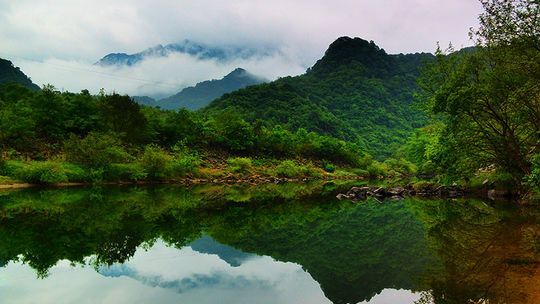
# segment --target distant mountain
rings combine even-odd
[[[215,47],[197,43],[189,40],[185,40],[180,43],[167,44],[166,46],[160,45],[133,54],[119,53],[112,53],[105,56],[98,61],[95,65],[108,66],[123,66],[132,66],[142,61],[147,58],[165,57],[171,54],[177,53],[186,54],[201,59],[214,59],[221,62],[225,62],[237,59],[247,59],[255,57],[266,57],[273,53],[267,50],[265,51],[253,48],[235,47]]]
[[[302,128],[322,134],[326,134],[358,143],[378,159],[383,159],[391,155],[397,146],[403,143],[413,130],[423,125],[426,121],[424,114],[413,105],[413,94],[417,88],[416,81],[423,63],[434,59],[434,55],[425,53],[389,55],[374,43],[359,38],[341,37],[331,44],[323,57],[303,75],[282,78],[270,83],[253,86],[227,94],[216,100],[203,110],[210,113],[229,109],[241,114],[247,121],[263,120],[269,125],[279,124],[293,130]]]
[[[134,97],[134,100],[142,104],[153,106],[158,106],[164,109],[173,109],[186,108],[192,110],[196,110],[206,106],[213,100],[220,97],[224,94],[229,93],[248,86],[262,83],[267,80],[256,76],[241,68],[238,68],[233,71],[221,79],[217,80],[212,80],[201,82],[192,87],[185,88],[178,93],[172,96],[156,101],[149,97],[145,96]]]
[[[27,87],[39,91],[40,87],[33,83],[30,78],[25,75],[19,68],[14,66],[11,61],[0,58],[0,84],[9,83],[17,83],[23,85]]]

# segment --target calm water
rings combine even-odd
[[[335,200],[336,185],[289,185],[260,186],[248,188],[228,188],[209,186],[187,189],[178,187],[35,190],[0,192],[0,303],[406,303],[540,303],[540,212],[535,208],[518,208],[508,203],[470,199],[456,200],[420,200],[348,202]]]

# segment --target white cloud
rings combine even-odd
[[[14,60],[15,65],[19,66],[26,74],[31,76],[33,82],[39,85],[52,84],[58,89],[76,92],[86,88],[95,94],[102,88],[107,92],[115,91],[122,94],[139,95],[146,95],[156,97],[164,97],[175,93],[184,87],[193,85],[198,82],[210,79],[219,79],[238,67],[242,67],[254,74],[272,80],[283,75],[295,75],[304,72],[305,68],[285,55],[277,54],[273,56],[244,60],[240,59],[225,63],[221,63],[214,60],[201,60],[188,55],[176,53],[165,57],[159,57],[147,59],[131,67],[105,66],[97,66],[90,63],[79,61],[69,61],[58,59],[48,59],[42,62],[27,60]]]
[[[159,0],[89,0],[73,1],[67,0],[9,1],[0,3],[0,56],[20,63],[26,73],[39,82],[48,82],[70,89],[89,87],[95,79],[82,73],[60,73],[51,63],[66,65],[87,69],[103,55],[113,52],[134,53],[155,45],[178,42],[187,39],[216,46],[229,45],[277,49],[287,55],[260,62],[236,63],[245,67],[259,70],[263,76],[271,77],[298,72],[300,67],[311,66],[324,52],[327,46],[339,36],[355,36],[374,41],[390,53],[425,51],[433,51],[438,40],[444,45],[451,40],[456,47],[469,45],[468,28],[477,24],[477,16],[481,10],[480,2],[472,0],[334,0],[304,0],[292,1],[234,0],[226,1],[204,0],[193,1]],[[222,76],[232,67],[203,62],[197,69],[193,60],[182,59],[177,64],[169,59],[152,71],[149,63],[128,71],[112,73],[118,78],[125,74],[155,82],[177,85]],[[149,86],[121,83],[110,79],[105,88],[135,93],[154,90]],[[41,67],[20,58],[45,62]],[[176,68],[175,73],[170,72],[169,66]]]

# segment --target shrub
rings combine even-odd
[[[315,178],[322,177],[323,173],[321,169],[311,166],[313,165],[308,165],[306,166],[299,166],[300,171],[302,175],[312,177],[317,177]]]
[[[385,161],[384,164],[387,167],[388,173],[394,176],[409,176],[415,174],[417,171],[417,166],[412,163],[402,158],[400,159],[396,159],[392,158]]]
[[[59,163],[47,161],[38,161],[26,163],[13,161],[8,161],[4,167],[7,174],[9,176],[28,183],[37,184],[51,184],[67,182],[68,178],[65,171]]]
[[[294,177],[299,176],[302,172],[302,168],[295,163],[294,161],[290,160],[285,160],[280,163],[280,164],[276,166],[275,171],[278,176],[287,177]]]
[[[0,175],[0,184],[7,184],[12,183],[15,181],[10,177]]]
[[[201,159],[197,153],[188,149],[185,145],[176,145],[173,149],[176,154],[171,165],[171,171],[176,175],[181,176],[185,176],[189,173],[196,173],[199,169],[200,164],[201,166]]]
[[[147,174],[149,179],[155,180],[159,180],[164,179],[170,176],[170,163],[172,162],[172,158],[169,154],[159,147],[155,145],[146,145],[143,153],[139,159],[139,161],[142,166]]]
[[[371,176],[370,175],[370,174],[367,170],[358,168],[354,168],[349,170],[350,172],[358,176],[367,177]]]
[[[325,161],[324,163],[323,161],[323,167],[324,171],[331,173],[333,173],[336,169],[335,165],[334,165],[331,163]]]
[[[90,180],[87,172],[82,168],[74,164],[66,163],[62,163],[61,166],[64,171],[64,172],[67,177],[68,181],[73,182],[83,182],[88,181]]]
[[[374,161],[366,168],[370,178],[376,178],[387,175],[386,174],[386,167],[382,164],[378,162]]]
[[[238,173],[245,173],[249,172],[252,168],[253,164],[252,165],[252,161],[250,158],[238,157],[236,158],[231,158],[227,160],[228,166],[229,164],[229,169],[231,172]]]
[[[91,168],[106,168],[109,164],[114,163],[125,162],[131,158],[127,152],[120,146],[119,140],[110,134],[103,134],[91,132],[85,138],[81,139],[73,135],[71,135],[69,139],[64,142],[64,152],[68,161]]]

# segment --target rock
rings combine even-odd
[[[377,197],[381,198],[386,196],[386,190],[384,188],[380,187],[378,188],[373,191],[373,195]]]
[[[448,197],[451,198],[455,198],[463,196],[463,193],[461,191],[455,190],[450,190],[448,193]]]
[[[342,193],[340,193],[336,195],[336,198],[340,200],[344,199],[348,199],[348,196]]]
[[[488,198],[492,200],[501,199],[511,198],[512,194],[509,190],[501,190],[493,189],[488,191]]]
[[[400,187],[394,187],[396,188],[391,188],[386,191],[387,192],[389,196],[402,196],[405,190],[404,188]]]

